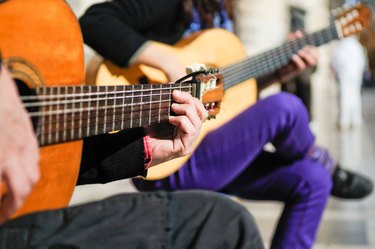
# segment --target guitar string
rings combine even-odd
[[[225,72],[229,71],[228,75],[225,74],[227,80],[227,77],[234,79],[229,81],[231,83],[236,79],[242,79],[239,81],[243,81],[247,77],[254,76],[248,74],[248,71],[243,74],[238,73],[238,70],[242,70],[246,66],[252,68],[254,68],[254,71],[258,70],[259,74],[263,74],[268,71],[272,71],[267,64],[269,64],[270,56],[277,57],[273,54],[275,51],[271,51],[271,53],[267,53],[266,56],[261,56],[261,58],[250,58],[250,60],[246,60],[242,63],[239,65],[235,65],[234,69],[225,71]],[[275,49],[277,54],[278,53],[292,53],[293,49],[294,48],[296,43],[294,42],[295,43],[291,43],[286,46],[285,45]],[[277,69],[277,67],[283,66],[280,64],[287,64],[290,60],[284,56],[284,60],[280,62],[281,59],[279,59],[279,64],[273,65],[275,66],[271,69]],[[263,60],[263,62],[257,63],[259,59]],[[232,75],[237,72],[237,75],[234,76]],[[254,66],[250,67],[252,66],[248,64],[254,64]],[[309,38],[314,40],[314,37],[310,38],[309,36]],[[229,88],[231,85],[233,84],[229,84]]]
[[[152,111],[159,110],[159,108],[154,108],[146,110],[143,109],[143,112],[147,112],[144,115],[140,116],[135,115],[132,119],[128,118],[122,119],[122,112],[116,112],[115,114],[107,115],[108,117],[112,117],[112,121],[102,122],[88,123],[80,126],[66,127],[62,129],[57,127],[57,123],[54,123],[54,125],[48,125],[51,130],[40,133],[39,136],[42,136],[52,134],[61,133],[65,131],[69,132],[73,130],[92,128],[94,128],[97,126],[102,126],[111,124],[115,124],[116,129],[114,130],[120,129],[138,127],[137,125],[133,126],[134,127],[129,127],[128,122],[130,123],[130,119],[134,121],[139,119],[143,119],[144,121],[139,123],[139,126],[149,125],[154,123],[158,123],[158,119],[162,121],[161,116],[166,116],[166,121],[169,116],[169,106],[161,109],[163,109],[165,113],[159,113],[162,115],[156,114],[152,114]],[[102,132],[105,132],[111,131],[115,129],[106,129],[106,130]],[[126,114],[130,114],[132,112],[125,112]],[[93,120],[91,117],[89,120]],[[120,125],[122,122],[124,125]],[[151,117],[151,119],[147,118]],[[41,128],[41,126],[38,127]]]
[[[170,94],[163,94],[167,95],[168,99],[160,99],[159,96],[153,95],[159,99],[156,102],[155,100],[145,101],[141,103],[121,105],[116,104],[105,106],[100,106],[99,111],[97,107],[79,108],[72,112],[59,110],[47,111],[40,113],[33,113],[33,116],[40,116],[40,114],[47,116],[53,116],[57,117],[61,115],[65,115],[71,113],[72,118],[65,118],[64,121],[68,123],[77,120],[81,120],[82,116],[86,120],[88,120],[87,123],[94,121],[92,127],[96,125],[111,124],[113,120],[110,122],[105,123],[101,122],[95,122],[98,118],[103,118],[105,115],[102,115],[104,110],[115,110],[115,111],[106,115],[107,117],[113,117],[116,122],[122,120],[115,118],[120,115],[124,115],[120,111],[116,111],[116,108],[137,106],[140,107],[143,105],[146,105],[146,108],[143,108],[143,112],[145,112],[148,116],[152,117],[156,116],[151,114],[153,110],[159,110],[159,107],[163,107],[165,110],[169,110],[171,101],[170,100]],[[87,126],[78,126],[80,125],[74,127],[70,127],[70,129],[79,129],[80,127],[87,128]],[[57,124],[54,119],[53,122],[48,123],[48,126],[53,126]],[[80,115],[77,114],[82,114],[82,112],[87,112],[86,115],[91,117],[86,119],[86,116]],[[158,107],[154,108],[147,108],[148,107],[154,107],[150,104],[156,104],[159,103]],[[92,111],[95,111],[101,115],[90,115]],[[162,106],[161,103],[168,103],[168,106]],[[59,130],[60,132],[65,130],[64,128]],[[124,114],[128,114],[131,112],[124,112]],[[147,117],[142,115],[141,118]],[[125,119],[126,122],[130,119]],[[45,133],[48,134],[48,132]]]
[[[117,95],[122,95],[120,94],[114,94],[116,95],[112,97],[95,98],[79,99],[72,97],[70,98],[75,98],[75,99],[52,100],[50,101],[41,101],[30,103],[26,103],[23,105],[27,108],[37,107],[50,106],[54,106],[64,104],[72,104],[91,102],[101,101],[112,100],[133,99],[143,97],[149,97],[155,95],[155,94],[150,94],[142,95],[144,94],[139,95],[129,96],[115,96]],[[158,95],[171,95],[168,93],[159,93],[161,94],[156,94]],[[189,92],[190,94],[190,91],[186,91]]]
[[[293,53],[289,50],[286,50],[286,53],[289,53],[289,58],[285,56],[282,57],[284,58],[280,58],[275,63],[275,60],[270,56],[273,56],[277,58],[281,56],[276,56],[272,55],[272,53],[267,54],[267,56],[264,63],[256,63],[255,61],[255,66],[251,65],[248,64],[250,63],[243,63],[240,65],[238,65],[237,70],[243,70],[245,65],[246,66],[250,66],[250,71],[248,68],[246,72],[236,75],[233,76],[233,72],[229,70],[229,83],[228,83],[228,81],[224,82],[228,84],[229,85],[224,86],[227,88],[233,85],[233,83],[240,81],[240,82],[244,80],[254,76],[256,77],[260,75],[264,74],[267,72],[271,72],[279,68],[284,65],[286,65],[290,62],[290,58]],[[276,51],[276,53],[279,52],[284,53],[284,51]],[[249,62],[254,64],[254,60],[253,60]],[[225,72],[228,72],[228,71],[224,71],[224,77],[225,75],[226,77]]]
[[[97,128],[98,125],[103,126],[103,133],[106,132],[111,131],[111,129],[105,129],[105,124],[113,124],[112,127],[116,127],[116,129],[133,128],[131,127],[119,124],[124,124],[124,120],[122,119],[123,113],[119,111],[110,114],[107,116],[113,116],[112,121],[106,122],[96,122],[96,124],[92,124],[90,125],[89,121],[85,126],[80,125],[80,126],[69,127],[69,129],[54,129],[54,127],[49,127],[49,132],[46,132],[40,135],[40,140],[45,142],[45,135],[49,135],[51,138],[51,131],[53,128],[52,134],[54,138],[59,138],[58,134],[65,131],[73,131],[78,129],[81,130],[83,129],[90,130],[86,128]],[[144,107],[142,110],[145,115],[139,116],[134,116],[133,120],[137,120],[144,117],[149,119],[142,119],[147,121],[144,123],[149,125],[153,123],[160,122],[161,118],[161,114],[163,116],[169,117],[169,113],[170,105],[163,108],[164,112],[157,112],[160,114],[153,115],[152,112],[154,110],[160,110],[161,105],[157,108],[145,109]],[[71,135],[69,139],[83,137],[76,134],[78,133],[70,132]],[[44,144],[49,144],[58,141],[50,139],[49,138],[48,143],[41,143]],[[169,105],[171,101],[170,95],[172,94],[168,94],[168,101]],[[144,126],[143,122],[139,122],[139,126]],[[131,119],[125,119],[125,121],[129,121]],[[110,106],[113,111],[113,106]],[[125,112],[126,114],[131,113],[129,112]],[[90,116],[90,120],[96,117],[91,118]],[[159,100],[155,103],[160,102]],[[91,130],[89,133],[92,134]],[[86,136],[88,135],[86,132]],[[152,107],[151,105],[148,106]],[[119,117],[121,118],[116,118]],[[48,129],[43,129],[46,130]]]
[[[51,116],[55,116],[56,117],[59,115],[70,116],[70,118],[67,118],[63,119],[67,122],[73,121],[77,121],[80,119],[76,117],[81,113],[84,115],[85,114],[89,114],[92,116],[91,119],[102,118],[107,115],[103,115],[106,111],[115,110],[115,111],[116,112],[108,112],[111,113],[106,116],[110,115],[121,111],[117,111],[116,110],[120,108],[125,110],[125,108],[129,109],[130,108],[137,111],[137,108],[141,108],[141,104],[132,104],[127,106],[123,105],[113,105],[105,107],[98,108],[96,107],[88,108],[84,109],[84,108],[80,109],[80,111],[66,112],[62,112],[56,113],[58,112],[47,111],[38,116],[34,115],[33,117]],[[152,102],[151,101],[147,102],[145,100],[146,105],[151,103],[152,104],[157,104],[163,107],[163,109],[167,103],[170,108],[170,106],[171,102],[167,99],[163,99],[165,100]],[[92,115],[93,111],[94,112],[98,113],[96,115]],[[146,108],[145,108],[145,110],[150,110]],[[51,123],[54,124],[54,121]],[[153,107],[153,105],[150,106]],[[125,114],[127,113],[126,111]]]
[[[337,33],[332,33],[337,30],[333,30],[334,26],[332,26],[324,30],[313,33],[304,37],[306,39],[298,39],[290,41],[283,45],[279,47],[275,48],[268,52],[254,57],[245,59],[242,61],[224,68],[222,72],[225,77],[224,85],[225,83],[225,88],[231,87],[235,81],[235,83],[243,81],[253,75],[249,75],[249,71],[243,72],[244,67],[253,68],[255,72],[258,70],[259,74],[276,69],[284,64],[287,65],[290,61],[291,54],[295,54],[296,46],[302,47],[309,43],[320,43],[322,44],[326,42],[338,38]],[[287,56],[281,56],[284,58],[280,58],[280,53],[289,55],[289,59]],[[274,58],[277,58],[279,62],[275,62]],[[273,68],[269,65],[273,63]],[[230,84],[228,83],[228,77]]]
[[[115,105],[109,105],[101,106],[98,108],[94,107],[78,108],[59,110],[39,111],[33,111],[29,112],[29,116],[32,117],[39,117],[53,115],[59,115],[64,114],[77,113],[85,111],[106,110],[113,108],[121,107],[125,107],[140,106],[148,104],[155,104],[160,102],[159,100],[155,101],[151,100],[152,101],[147,101],[138,103],[121,105],[113,104]],[[164,94],[168,96],[171,94]],[[161,102],[165,102],[167,101],[163,101]],[[103,101],[105,100],[104,98]]]
[[[324,37],[324,33],[327,33],[334,37],[333,31],[337,31],[332,29],[336,27],[332,24],[330,27],[323,30],[308,34],[303,37],[294,40],[288,41],[282,45],[278,47],[272,49],[268,52],[257,55],[251,58],[247,58],[242,61],[242,63],[251,63],[261,68],[264,64],[268,64],[268,61],[263,58],[265,57],[280,57],[280,52],[283,54],[288,53],[292,53],[295,49],[296,45],[300,46],[304,46],[309,43],[314,44],[317,39],[321,39]],[[234,68],[240,63],[236,63],[228,66],[228,67],[232,72],[236,73]],[[320,41],[324,43],[324,40]]]
[[[191,85],[187,86],[185,85],[181,87],[177,86],[167,87],[163,87],[166,85],[160,84],[157,84],[153,85],[147,85],[153,87],[143,89],[135,90],[126,90],[103,92],[97,91],[99,92],[83,93],[75,93],[55,94],[51,93],[47,94],[32,96],[21,96],[21,100],[24,101],[30,101],[34,100],[38,101],[42,99],[60,98],[79,97],[84,97],[96,95],[118,94],[131,93],[141,93],[153,90],[153,91],[158,90],[171,90],[184,89],[188,89],[192,87]],[[77,87],[82,87],[80,86],[65,86],[61,87],[44,87],[36,88],[36,90],[49,89],[53,90],[58,89],[67,89],[69,88],[73,90],[73,89]],[[91,88],[95,88],[99,89],[103,86],[82,86],[87,89]],[[117,87],[115,86],[107,86],[110,87]]]

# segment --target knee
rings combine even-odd
[[[212,211],[216,209],[219,210],[225,210],[229,212],[237,213],[246,210],[243,206],[231,199],[228,195],[220,193],[210,191],[202,190],[191,190],[187,191],[178,191],[174,193],[181,196],[190,203],[197,203],[202,209],[207,208]]]
[[[332,186],[332,177],[330,173],[319,164],[310,160],[306,160],[303,168],[299,173],[300,181],[297,188],[295,190],[295,194],[300,198],[319,199],[325,202],[329,197],[331,192]]]
[[[307,113],[307,111],[302,101],[296,96],[292,94],[288,93],[278,93],[280,94],[276,94],[269,97],[269,101],[273,104],[272,105],[273,110],[278,110],[283,113],[294,114],[303,112]]]
[[[225,217],[237,217],[238,220],[245,221],[252,225],[256,226],[253,218],[248,210],[242,205],[225,194],[214,192],[202,190],[190,190],[188,191],[182,191],[174,192],[178,195],[183,198],[186,203],[189,203],[190,208],[192,209],[195,207],[199,209],[201,213],[207,213],[211,215],[224,218]]]
[[[267,111],[273,115],[277,115],[282,120],[293,123],[297,120],[304,120],[308,123],[309,118],[307,110],[305,106],[301,100],[293,94],[287,93],[280,93],[271,96],[263,100],[265,104]]]
[[[206,243],[208,245],[213,245],[209,248],[222,248],[224,244],[226,248],[264,248],[260,234],[255,221],[253,217],[250,213],[244,206],[233,200],[229,196],[222,194],[205,191],[187,191],[179,193],[190,199],[188,208],[192,214],[190,220],[190,224],[192,219],[197,219],[200,221],[195,231],[203,230],[208,231],[207,238],[210,238],[209,233],[213,232],[215,236],[218,234],[222,235],[213,240]],[[197,208],[195,212],[190,210]],[[207,227],[207,229],[202,229],[202,227]]]

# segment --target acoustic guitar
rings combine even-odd
[[[197,142],[196,147],[208,133],[223,125],[253,104],[256,100],[257,89],[255,79],[273,72],[290,63],[292,55],[305,46],[310,45],[320,46],[333,40],[343,38],[359,32],[368,25],[371,14],[370,9],[361,3],[349,8],[342,8],[336,15],[336,20],[323,30],[308,34],[301,38],[289,41],[280,46],[251,58],[246,58],[246,53],[239,39],[232,33],[222,29],[211,29],[199,32],[183,39],[173,46],[166,45],[158,42],[154,42],[160,49],[175,55],[180,61],[187,65],[197,62],[219,68],[224,77],[224,85],[225,93],[220,112],[215,120],[205,123]],[[124,85],[134,82],[149,83],[153,84],[167,81],[166,75],[160,70],[141,64],[137,64],[127,68],[122,68],[99,56],[94,56],[87,67],[86,80],[87,84],[99,85],[108,82]],[[177,170],[188,160],[189,156],[175,159],[151,168],[148,173],[147,179],[152,180],[161,179],[168,176]]]
[[[138,127],[150,127],[165,128],[171,114],[172,90],[185,91],[202,100],[207,107],[210,116],[214,116],[218,113],[223,92],[222,76],[214,69],[195,72],[193,77],[181,83],[152,85],[102,86],[84,86],[83,46],[80,29],[77,20],[64,0],[9,0],[0,5],[0,19],[2,23],[0,30],[0,48],[5,58],[4,63],[18,83],[22,100],[33,122],[38,141],[41,148],[40,155],[41,178],[22,207],[14,216],[42,210],[60,208],[68,205],[78,177],[81,155],[82,143],[81,139],[110,132]],[[3,190],[2,195],[7,194]]]

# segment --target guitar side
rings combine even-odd
[[[155,42],[159,48],[173,54],[185,65],[190,65],[194,63],[201,63],[205,64],[209,67],[215,67],[220,68],[240,60],[246,57],[245,49],[239,39],[232,33],[222,29],[210,29],[192,35],[180,41],[174,46],[170,46]],[[157,83],[168,82],[164,73],[157,69],[142,65],[134,65],[128,68],[121,68],[107,60],[103,60],[100,56],[96,56],[90,62],[87,68],[86,75],[86,82],[90,84],[102,85],[113,84],[123,85],[138,82],[142,79],[147,78],[148,83]],[[239,114],[255,102],[257,90],[255,80],[248,80],[226,90],[221,106],[219,114],[215,118],[204,123],[200,134],[195,145],[196,149],[207,134],[220,127]],[[152,180],[165,178],[176,171],[188,160],[190,156],[185,156],[160,164],[149,169],[147,179]]]
[[[0,31],[0,47],[14,78],[22,81],[32,87],[47,85],[75,85],[84,83],[83,44],[79,25],[73,13],[64,0],[51,0],[47,1],[41,0],[11,0],[0,4],[0,18],[1,22]],[[14,216],[18,216],[37,211],[60,208],[68,205],[77,180],[81,156],[82,141],[44,147],[40,149],[40,159],[41,179],[26,200],[23,206]],[[27,64],[20,63],[18,58],[31,63],[37,68],[43,81],[37,81],[29,75]]]

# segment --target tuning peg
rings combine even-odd
[[[186,73],[189,74],[196,72],[202,71],[206,71],[207,69],[207,67],[203,64],[196,63],[186,67]]]
[[[363,28],[362,24],[360,22],[356,22],[355,25],[356,29],[359,31],[361,31]]]
[[[342,26],[343,26],[347,25],[348,21],[346,17],[342,17],[341,19],[340,17],[340,22]]]
[[[355,18],[359,17],[359,13],[358,10],[355,9],[351,12],[353,17]]]

